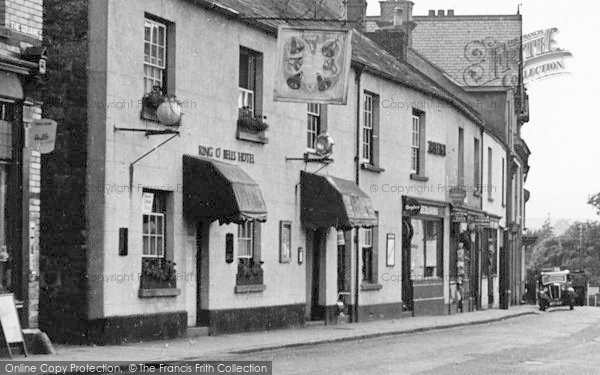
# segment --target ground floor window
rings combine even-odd
[[[142,197],[142,265],[141,288],[146,289],[176,288],[176,280],[175,265],[167,255],[166,245],[167,243],[167,234],[166,225],[169,213],[167,207],[168,192],[153,190],[144,190]]]
[[[236,285],[259,285],[263,284],[263,274],[261,256],[261,223],[256,221],[246,221],[238,225],[237,242],[238,271],[236,277]]]
[[[414,280],[436,277],[443,277],[443,221],[435,219],[418,219],[413,218],[411,222],[414,232],[411,243],[411,278]]]

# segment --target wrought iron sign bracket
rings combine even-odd
[[[288,161],[303,161],[306,163],[319,163],[328,165],[334,162],[335,161],[327,156],[325,157],[315,157],[311,155],[311,154],[307,152],[306,154],[305,152],[302,158],[298,158],[286,157],[285,160]]]
[[[139,129],[141,128],[126,128],[118,127],[114,126],[114,131],[125,131],[140,132],[144,132],[146,136],[158,135],[173,134],[178,135],[181,133],[178,131],[169,129],[165,130]]]

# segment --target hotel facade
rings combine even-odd
[[[210,334],[301,325],[310,320],[329,324],[459,312],[500,306],[500,282],[506,212],[508,136],[500,138],[460,85],[438,79],[442,71],[423,57],[418,63],[409,42],[414,22],[408,12],[388,30],[399,37],[395,46],[382,45],[376,31],[366,31],[360,23],[352,34],[352,58],[347,105],[274,102],[274,79],[277,69],[277,18],[299,18],[313,7],[307,1],[286,9],[276,1],[130,0],[48,1],[48,39],[57,49],[49,54],[58,80],[66,70],[70,85],[50,85],[51,111],[64,114],[57,141],[64,147],[48,159],[48,169],[61,172],[43,175],[42,184],[54,200],[42,209],[42,221],[55,228],[63,228],[63,235],[42,244],[44,290],[48,303],[41,308],[40,324],[58,341],[110,343],[179,336],[192,327],[207,327]],[[330,3],[319,10],[319,18],[364,18],[364,1],[349,1],[347,5]],[[152,106],[156,98],[179,101],[184,114],[180,119],[165,112]],[[324,159],[316,156],[322,133],[334,140],[333,153]]]

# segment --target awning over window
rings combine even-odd
[[[189,218],[199,221],[206,221],[211,222],[217,220],[222,224],[239,223],[256,220],[261,221],[266,221],[267,211],[259,185],[246,173],[238,166],[214,160],[204,159],[199,157],[184,155],[183,162],[183,204],[184,214]]]
[[[301,172],[301,208],[302,220],[305,226],[310,229],[334,227],[343,230],[359,227],[372,227],[377,225],[377,218],[370,198],[354,182],[329,176],[323,176]]]
[[[4,98],[15,99],[19,100],[24,98],[23,90],[21,82],[17,74],[9,72],[0,71],[0,98]]]

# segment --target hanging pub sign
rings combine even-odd
[[[278,67],[275,80],[274,101],[332,104],[346,105],[348,90],[352,48],[351,43],[352,32],[348,29],[323,27],[291,26],[281,25],[278,32]]]
[[[54,151],[55,145],[57,125],[56,121],[48,119],[40,119],[36,120],[33,120],[28,130],[28,137],[29,145],[32,149],[41,153],[42,154],[47,154]]]

